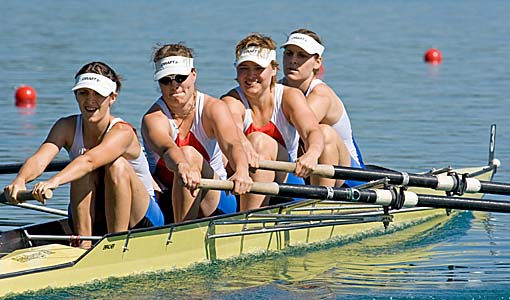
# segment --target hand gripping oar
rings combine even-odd
[[[35,200],[31,190],[19,190],[17,196],[18,201],[22,201]],[[49,189],[48,190],[47,189],[43,195],[44,199],[49,199],[53,197],[53,191]],[[8,203],[3,191],[0,194],[0,203]]]
[[[0,195],[0,203],[13,206],[34,210],[47,213],[63,216],[68,216],[67,212],[62,210],[51,208],[39,205],[35,205],[27,203],[19,203],[17,204],[9,203],[6,199],[3,191]],[[28,190],[18,192],[18,199],[22,201],[35,200],[33,196],[32,197],[32,192]],[[45,194],[45,199],[49,199],[53,197],[53,192],[49,189]]]
[[[274,196],[307,198],[312,199],[347,201],[351,202],[375,204],[384,206],[388,206],[393,209],[398,209],[404,207],[428,207],[497,212],[510,212],[510,202],[484,199],[463,198],[429,195],[419,195],[413,192],[392,190],[374,189],[336,188],[322,186],[296,185],[272,183],[263,183],[255,182],[250,190],[251,193],[256,193]],[[227,190],[232,190],[234,186],[233,182],[220,180],[202,179],[200,183],[199,187],[204,189]]]
[[[328,178],[363,181],[371,181],[386,178],[389,184],[403,185],[427,188],[450,192],[459,195],[466,193],[482,193],[510,195],[510,184],[482,181],[462,174],[458,174],[454,172],[436,175],[432,174],[417,174],[387,170],[375,170],[354,168],[319,164],[311,174]],[[288,172],[293,172],[297,164],[288,162],[267,160],[261,160],[259,163],[259,168],[268,170]],[[486,168],[494,168],[498,167],[497,160],[495,158],[495,164]]]

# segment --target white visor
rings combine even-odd
[[[104,97],[108,96],[112,93],[116,93],[117,84],[110,79],[102,75],[94,73],[86,73],[79,75],[76,79],[74,87],[72,88],[72,92],[82,88],[87,88],[91,89],[95,91]]]
[[[287,46],[288,45],[295,45],[301,48],[309,54],[317,54],[321,57],[323,53],[325,48],[313,38],[305,34],[298,33],[294,33],[289,36],[287,42],[280,47],[283,48]]]
[[[236,62],[237,66],[246,61],[250,61],[254,62],[262,67],[266,67],[274,60],[276,60],[276,51],[266,48],[262,48],[254,46],[250,46],[250,47],[243,49],[239,57]]]
[[[171,75],[189,75],[193,67],[193,58],[186,57],[180,56],[169,56],[171,57],[166,57],[159,60],[155,62],[156,71],[154,75],[154,80],[158,80],[166,76]]]

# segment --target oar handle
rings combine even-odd
[[[227,190],[231,192],[234,188],[234,182],[225,180],[201,179],[199,186],[202,189]],[[267,183],[261,182],[254,182],[249,192],[265,194],[268,195],[277,195],[279,191],[279,187],[278,183],[274,182]]]
[[[294,172],[296,168],[296,163],[282,161],[264,160],[259,160],[259,168],[262,169],[277,171],[286,172]],[[312,172],[312,175],[316,175],[318,176],[330,178],[334,177],[335,171],[334,167],[332,165],[328,165],[318,164]]]
[[[32,191],[30,190],[19,190],[17,196],[18,201],[22,201],[35,200],[34,196],[32,195]],[[48,190],[47,189],[43,195],[43,196],[45,199],[49,199],[53,197],[53,191],[49,189]],[[3,192],[0,195],[0,202],[7,202],[7,200]]]

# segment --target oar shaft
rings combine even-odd
[[[479,192],[482,193],[493,194],[510,195],[510,185],[505,183],[491,182],[489,182],[481,181],[481,187]]]
[[[65,211],[48,207],[43,206],[41,205],[37,205],[26,203],[13,204],[9,203],[5,203],[5,204],[19,207],[33,210],[52,214],[62,216],[68,216],[68,215],[67,211]]]
[[[13,163],[11,164],[4,164],[0,165],[0,174],[17,174],[23,165],[23,163]],[[51,163],[46,167],[45,172],[59,171],[63,169],[70,162],[67,160],[63,160],[61,161],[55,161]]]
[[[459,198],[447,197],[443,196],[425,195],[418,195],[419,201],[417,206],[426,207],[437,207],[453,209],[468,210],[484,211],[493,212],[501,212],[506,213],[510,212],[510,202],[506,201],[501,201],[486,199]]]
[[[95,241],[99,240],[103,237],[101,236],[91,236],[59,235],[31,235],[27,234],[27,238],[30,240],[37,241],[73,241],[88,240]]]
[[[481,181],[475,178],[463,178],[462,174],[454,175],[447,175],[417,174],[387,170],[375,170],[354,168],[319,164],[311,174],[314,175],[330,178],[360,181],[372,181],[384,178],[388,179],[388,184],[403,185],[435,189],[451,192],[457,190],[460,186],[464,187],[460,192],[475,193],[481,193],[510,195],[510,184]],[[287,172],[294,172],[296,164],[288,162],[265,160],[259,161],[259,168],[269,170]],[[486,168],[491,168],[494,166],[489,166]]]
[[[500,212],[510,212],[510,202],[506,201],[488,200],[484,200],[469,198],[460,198],[426,195],[418,195],[412,192],[404,191],[403,197],[399,197],[397,193],[389,190],[379,190],[340,188],[336,188],[321,186],[280,184],[274,183],[255,183],[249,192],[274,196],[332,200],[356,202],[382,205],[387,206],[394,207],[398,200],[402,200],[401,207],[431,207]],[[229,190],[233,190],[233,182],[205,179],[201,179],[200,188],[212,189]]]

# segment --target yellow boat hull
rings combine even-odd
[[[390,216],[384,215],[381,206],[365,205],[309,200],[253,211],[247,213],[209,218],[178,224],[108,235],[96,243],[93,248],[87,251],[60,244],[48,244],[16,250],[0,258],[0,296],[12,293],[19,293],[29,290],[37,290],[49,287],[56,288],[82,284],[101,279],[157,271],[167,271],[189,267],[195,264],[218,259],[227,259],[250,254],[281,250],[293,246],[330,241],[334,239],[350,240],[398,230],[427,222],[431,224],[445,222],[446,214],[444,209],[415,208],[390,211]],[[482,180],[491,180],[492,171],[479,177]],[[392,217],[387,229],[382,223]]]

